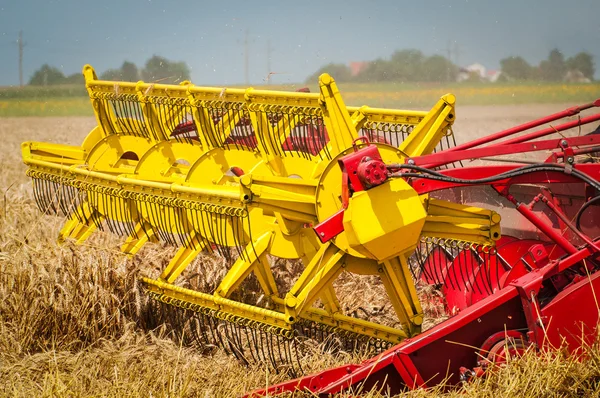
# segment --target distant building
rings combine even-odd
[[[576,69],[574,70],[569,70],[566,74],[564,78],[564,81],[572,83],[591,83],[591,80],[585,76],[582,72]]]
[[[499,81],[498,80],[502,74],[502,72],[498,70],[488,70],[486,74],[486,80],[487,80],[493,83],[497,81]]]
[[[496,82],[501,75],[501,71],[495,70],[487,70],[486,67],[479,63],[475,63],[466,67],[460,68],[459,72],[457,76],[457,82],[471,81],[476,80],[483,81]]]
[[[362,61],[358,62],[350,62],[349,66],[351,72],[351,76],[356,76],[366,69],[368,67],[369,63],[368,61]]]

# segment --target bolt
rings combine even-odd
[[[416,162],[412,159],[408,159],[408,162],[406,162],[410,165],[414,165],[415,163]]]
[[[323,237],[325,236],[325,233],[324,232],[320,232],[320,236]]]
[[[574,158],[572,157],[568,157],[567,160],[568,163],[572,164],[574,162]]]
[[[564,147],[568,146],[568,142],[566,140],[562,140],[560,143],[560,145]]]

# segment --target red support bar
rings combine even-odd
[[[525,142],[533,139],[538,138],[575,127],[591,123],[600,120],[600,114],[595,114],[576,120],[565,123],[557,126],[549,127],[545,129],[534,132],[518,137],[513,138],[499,143],[501,145],[506,145]]]
[[[526,205],[522,203],[516,203],[515,201],[517,210],[543,233],[569,254],[573,254],[578,251],[576,247],[569,242],[569,241],[550,225],[549,225],[542,220]]]
[[[449,151],[448,150],[428,155],[407,159],[406,161],[412,164],[430,168],[441,165],[469,159],[476,159],[484,157],[504,155],[555,149],[561,147],[561,143],[565,140],[569,147],[600,144],[600,134],[585,136],[555,139],[506,145],[499,144],[473,149]]]
[[[596,99],[594,102],[569,108],[557,113],[531,121],[487,136],[465,143],[449,149],[443,152],[449,152],[467,149],[491,142],[535,127],[566,117],[575,115],[581,112],[581,111],[589,109],[593,107],[600,107],[600,99]]]

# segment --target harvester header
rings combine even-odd
[[[553,132],[541,130],[497,145],[489,142],[598,106],[597,102],[495,135],[456,147],[452,125],[456,117],[454,95],[446,94],[427,112],[347,106],[332,76],[320,75],[318,93],[196,86],[186,81],[178,85],[100,81],[90,65],[82,70],[97,124],[80,146],[27,142],[21,146],[39,210],[68,218],[57,239],[83,243],[96,230],[105,228],[125,238],[121,250],[132,257],[148,242],[163,242],[179,249],[160,275],[147,275],[141,279],[149,294],[185,327],[202,347],[219,345],[243,362],[263,361],[299,376],[303,349],[312,340],[324,340],[348,351],[366,346],[379,352],[427,345],[422,328],[424,316],[417,288],[427,283],[444,292],[449,315],[457,315],[435,333],[457,333],[467,327],[466,314],[492,311],[522,277],[554,278],[535,287],[543,296],[523,310],[515,300],[497,319],[486,316],[480,332],[470,329],[463,348],[447,351],[454,364],[474,367],[466,347],[480,347],[505,341],[496,334],[509,329],[522,346],[539,342],[539,330],[530,322],[532,304],[538,313],[560,292],[577,282],[582,260],[595,273],[596,242],[592,232],[570,222],[569,216],[594,209],[599,171],[594,163],[579,164],[575,156],[594,153],[600,135],[530,142]],[[339,299],[335,284],[343,273],[368,276],[384,290],[393,321],[381,322],[362,315]],[[187,268],[203,250],[225,258],[222,280],[202,291],[184,280]],[[464,166],[462,162],[482,157],[556,148],[546,162]],[[371,362],[353,367],[361,376],[314,388],[307,378],[259,394],[309,387],[314,392],[339,391],[369,377]],[[274,264],[277,258],[303,264],[289,285],[278,280]],[[399,370],[404,381],[422,371],[417,361]],[[505,228],[505,212],[512,223],[516,213],[525,222]],[[464,195],[466,187],[489,190],[485,195]],[[392,371],[375,366],[376,382]],[[539,201],[548,208],[547,214],[531,210]],[[503,203],[488,203],[490,189]],[[578,187],[566,194],[557,184]],[[531,187],[542,190],[532,201]],[[340,378],[336,369],[328,377]],[[422,380],[436,379],[428,373]],[[505,316],[515,313],[510,323]]]

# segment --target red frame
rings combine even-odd
[[[570,167],[586,174],[595,180],[600,182],[600,164],[571,164],[567,162],[565,172],[537,172],[490,183],[498,193],[514,203],[525,219],[542,229],[555,243],[565,247],[567,254],[560,259],[551,260],[543,245],[533,244],[527,253],[537,266],[530,272],[512,269],[513,280],[508,280],[502,289],[482,299],[453,317],[425,332],[408,339],[377,356],[362,363],[342,366],[276,385],[246,395],[251,397],[297,390],[307,390],[322,396],[341,392],[360,385],[364,391],[376,386],[394,394],[408,388],[431,386],[444,382],[455,385],[460,379],[459,369],[478,367],[477,348],[489,343],[490,335],[496,338],[506,330],[508,336],[525,331],[523,335],[527,342],[538,347],[559,346],[565,337],[571,351],[578,350],[584,341],[588,343],[595,337],[599,316],[597,309],[580,303],[594,303],[594,290],[600,289],[600,267],[593,269],[592,265],[600,256],[597,250],[600,239],[592,242],[587,236],[582,247],[575,247],[548,223],[531,212],[531,204],[518,203],[507,190],[513,184],[583,183],[568,172]],[[552,163],[579,153],[590,153],[600,142],[600,134],[538,141],[530,140],[600,119],[600,114],[531,133],[496,144],[475,148],[479,146],[567,116],[573,116],[586,109],[600,106],[600,100],[576,107],[434,154],[407,159],[407,163],[429,167],[437,166],[463,160],[550,149],[555,150],[546,162]],[[440,171],[444,175],[464,179],[481,179],[519,168],[522,164],[467,167]],[[460,184],[413,177],[409,182],[419,194],[474,184]],[[587,277],[575,278],[563,287],[557,287],[553,280],[571,267],[586,267],[590,272]],[[552,293],[550,301],[539,302],[540,291],[543,296]],[[582,324],[588,329],[581,331]],[[554,206],[555,213],[561,211]]]

